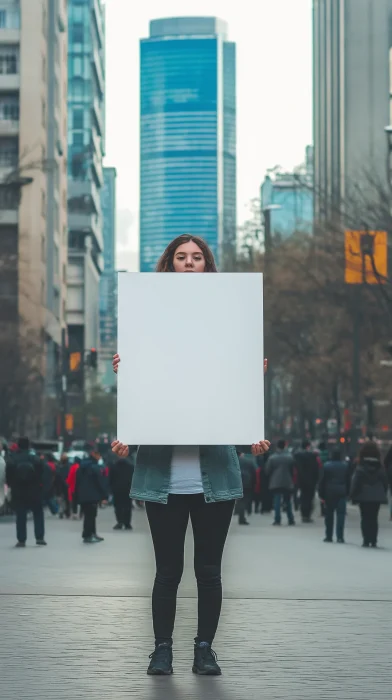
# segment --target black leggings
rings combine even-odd
[[[365,502],[359,504],[361,515],[361,527],[363,538],[365,544],[377,544],[378,532],[378,518],[380,507],[380,503]]]
[[[156,556],[156,575],[152,598],[153,623],[156,643],[172,642],[176,610],[177,590],[182,576],[184,564],[184,544],[188,522],[190,516],[194,537],[194,566],[198,590],[198,629],[196,641],[212,643],[218,626],[222,602],[221,564],[224,547],[234,508],[234,500],[206,504],[203,493],[191,495],[169,495],[167,505],[153,502],[146,502],[146,510],[150,526]]]

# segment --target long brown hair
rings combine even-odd
[[[193,241],[201,250],[204,256],[205,262],[205,272],[217,272],[217,269],[213,253],[207,243],[201,237],[188,234],[184,234],[177,237],[169,244],[159,260],[156,268],[156,272],[174,272],[174,268],[173,261],[176,250],[182,245]]]

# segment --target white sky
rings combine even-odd
[[[277,165],[290,168],[303,161],[305,146],[312,141],[312,87],[311,0],[188,0],[106,0],[107,38],[106,78],[107,84],[106,165],[117,167],[118,247],[118,267],[129,267],[127,252],[138,250],[139,164],[139,39],[148,36],[148,20],[169,16],[201,15],[221,17],[229,23],[229,39],[237,42],[237,134],[239,223],[246,217],[246,204],[257,194],[267,168]]]

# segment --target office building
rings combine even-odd
[[[235,245],[236,229],[236,46],[228,40],[228,29],[225,22],[210,17],[155,19],[150,24],[150,37],[141,41],[140,223],[140,271],[152,271],[166,246],[175,236],[185,233],[200,235],[208,242],[219,262],[223,262],[226,252]]]
[[[86,365],[90,348],[99,349],[99,298],[100,280],[103,269],[103,224],[101,206],[101,189],[103,185],[103,168],[105,107],[104,103],[105,87],[105,23],[104,6],[102,0],[68,0],[69,35],[68,58],[68,278],[67,318],[70,353],[80,353],[81,361],[70,377],[70,405],[80,403],[80,393],[93,384],[96,378]]]
[[[270,209],[270,218],[271,234],[274,239],[279,237],[282,241],[297,232],[313,233],[313,150],[310,146],[306,148],[306,162],[294,172],[283,172],[279,170],[267,175],[261,187],[261,207],[262,211]]]
[[[315,215],[317,219],[342,212],[344,200],[349,198],[353,185],[365,179],[368,173],[383,175],[386,171],[386,142],[384,128],[389,122],[389,107],[390,95],[389,68],[390,31],[392,15],[392,0],[313,0],[313,51],[314,95],[313,113],[314,121]]]
[[[100,283],[100,350],[99,359],[100,381],[101,386],[108,388],[115,386],[115,376],[112,369],[112,358],[117,349],[117,297],[116,254],[116,169],[112,167],[103,168],[104,183],[101,193],[101,203],[103,219],[104,261],[104,267]]]
[[[67,28],[66,0],[0,0],[0,315],[2,350],[10,345],[12,362],[10,369],[2,360],[0,383],[4,383],[9,392],[2,420],[9,422],[4,430],[27,431],[33,436],[51,436],[55,433],[59,390],[62,331],[65,327],[67,186],[66,161],[67,112]]]

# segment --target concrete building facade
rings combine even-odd
[[[53,409],[58,398],[62,330],[65,326],[65,302],[66,294],[65,273],[67,242],[66,228],[67,212],[66,140],[67,126],[67,25],[66,0],[0,0],[0,262],[0,321],[3,339],[13,334],[19,353],[19,365],[25,364],[31,367],[25,378],[34,376],[34,386],[40,390],[36,395],[34,412],[15,429],[27,429],[34,435],[53,434],[57,428]],[[24,386],[26,406],[28,402],[26,380]]]
[[[391,42],[392,0],[313,0],[313,65],[314,81],[313,92],[315,192],[315,217],[319,219],[334,212],[340,212],[353,184],[370,172],[381,174],[386,172],[386,140],[383,128],[389,123],[390,103],[389,53]]]
[[[141,61],[140,208],[140,271],[151,271],[168,243],[179,234],[188,233],[202,236],[210,245],[219,262],[223,259],[226,247],[235,246],[236,226],[236,46],[227,39],[228,28],[225,22],[211,17],[186,17],[155,20],[150,23],[150,37],[141,41]]]
[[[274,172],[267,175],[261,187],[261,206],[262,212],[271,206],[270,215],[271,237],[280,237],[281,241],[297,232],[312,233],[313,229],[313,209],[314,205],[313,186],[313,149],[309,146],[306,150],[306,159],[304,164],[294,172]]]
[[[105,16],[103,0],[68,0],[69,35],[68,68],[68,274],[67,322],[70,352],[80,352],[82,359],[79,370],[72,373],[70,391],[75,397],[76,402],[80,401],[80,394],[93,379],[93,375],[85,366],[85,361],[91,348],[99,349],[99,298],[100,280],[103,269],[103,223],[101,207],[101,189],[103,185],[103,167],[105,119]]]
[[[112,167],[105,167],[103,171],[104,175],[104,183],[101,193],[101,202],[103,218],[104,266],[100,284],[100,353],[99,358],[100,384],[107,389],[115,386],[115,376],[112,369],[112,358],[117,348],[117,286],[116,261],[116,169]]]

